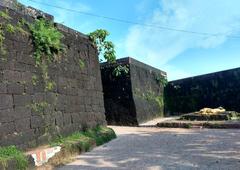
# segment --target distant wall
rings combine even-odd
[[[145,122],[154,118],[159,117],[163,117],[164,115],[164,85],[162,84],[162,80],[168,75],[163,71],[159,70],[143,63],[137,61],[133,59],[130,59],[130,71],[132,88],[133,98],[135,105],[136,109],[137,119],[139,123]]]
[[[3,45],[6,47],[7,55],[1,55],[0,66],[0,146],[12,145],[16,145],[24,148],[31,147],[46,143],[53,137],[60,135],[64,136],[84,128],[93,127],[100,125],[105,124],[104,106],[100,70],[97,51],[90,41],[87,36],[75,31],[60,24],[56,24],[59,30],[63,33],[65,37],[63,41],[67,48],[66,55],[62,59],[60,63],[51,64],[49,68],[49,76],[56,84],[55,89],[45,92],[42,77],[42,73],[39,68],[35,67],[35,62],[33,58],[34,49],[31,36],[18,33],[6,33],[6,38]],[[50,19],[53,17],[41,12],[30,9],[26,9],[21,6],[21,11],[9,10],[9,14],[12,18],[11,22],[14,26],[22,17],[29,22],[33,22],[35,17],[40,15]],[[47,102],[50,106],[45,106],[42,110],[37,112],[31,107],[42,102]],[[84,61],[84,67],[79,67],[79,60]],[[33,83],[33,76],[39,77],[37,82]],[[5,7],[0,6],[0,11],[5,10]]]
[[[103,84],[104,98],[106,113],[106,117],[109,124],[126,125],[138,125],[138,124],[159,116],[163,116],[163,87],[159,79],[160,79],[167,74],[164,72],[142,63],[131,58],[122,58],[124,59],[117,60],[117,64],[110,64],[104,63],[101,65],[102,79]],[[128,66],[130,70],[128,74],[124,74],[118,77],[114,76],[113,73],[114,68],[119,65]]]
[[[213,73],[195,77],[188,78],[180,80],[169,82],[169,84],[165,90],[165,96],[166,112],[171,115],[177,115],[190,112],[196,111],[205,107],[210,107],[215,108],[221,106],[228,110],[240,112],[240,106],[239,108],[240,100],[240,68],[235,69]]]
[[[118,59],[117,64],[109,64],[105,63],[101,64],[101,73],[103,88],[104,96],[104,100],[106,119],[109,125],[136,125],[137,123],[135,104],[134,104],[132,92],[132,88],[130,76],[130,71],[129,73],[122,76],[117,77],[113,75],[113,71],[116,66],[119,65],[128,65],[130,60],[126,59],[122,59],[124,60],[119,60]]]

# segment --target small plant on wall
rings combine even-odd
[[[44,19],[37,19],[34,23],[29,25],[30,30],[32,34],[33,41],[35,48],[34,56],[35,60],[37,66],[41,65],[44,62],[50,63],[59,60],[59,58],[64,51],[64,46],[61,42],[62,38],[63,38],[63,34],[58,31],[51,22]]]
[[[78,63],[80,70],[81,70],[85,68],[85,64],[84,60],[80,59],[79,58]]]
[[[97,48],[100,55],[103,55],[104,58],[107,62],[112,63],[116,63],[116,55],[115,48],[114,44],[110,41],[108,41],[106,40],[109,35],[110,35],[109,32],[103,29],[99,29],[89,34],[90,39],[94,44]],[[113,71],[113,75],[117,77],[124,74],[128,74],[129,70],[128,66],[124,66],[118,65],[120,66],[115,67]]]
[[[129,66],[128,65],[126,66],[119,65],[118,67],[114,68],[113,72],[111,73],[115,76],[118,77],[122,75],[125,75],[129,73]]]
[[[158,84],[164,87],[166,87],[168,83],[168,81],[165,75],[159,74],[155,76],[155,79]]]
[[[27,34],[27,32],[22,29],[23,23],[22,25],[22,21],[18,21],[17,25],[13,26],[11,23],[12,18],[9,15],[9,14],[8,10],[3,10],[5,11],[0,11],[0,21],[1,19],[0,26],[0,53],[3,57],[1,58],[4,60],[6,60],[6,56],[7,52],[4,45],[5,35],[6,32],[11,34],[18,33]]]
[[[41,68],[42,74],[43,79],[45,83],[45,91],[49,91],[53,89],[56,83],[52,81],[49,76],[48,69],[48,65],[51,63],[59,61],[62,55],[65,51],[65,48],[61,41],[63,37],[63,34],[58,31],[54,26],[53,23],[42,18],[43,19],[38,19],[32,24],[28,24],[30,30],[32,34],[33,42],[35,48],[34,57],[36,66]]]

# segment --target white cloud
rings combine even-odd
[[[71,9],[75,10],[73,9],[83,12],[87,12],[91,11],[91,10],[90,6],[87,5],[80,2],[74,2],[76,1],[72,2],[74,1],[69,2],[64,0],[60,0],[57,2],[57,6],[63,7],[67,9]],[[61,22],[65,22],[71,20],[76,20],[76,13],[68,11],[62,10],[64,9],[53,8],[55,16],[56,21]]]
[[[90,32],[94,26],[94,25],[90,20],[86,20],[84,15],[79,14],[75,12],[71,12],[60,9],[55,8],[53,12],[54,12],[54,17],[56,22],[61,23],[81,32],[86,34]],[[60,0],[57,4],[59,6],[61,6],[68,9],[72,9],[83,12],[92,12],[92,8],[89,6],[80,2],[72,1],[68,2],[64,0]]]
[[[48,13],[54,16],[56,22],[65,24],[75,29],[77,29],[83,32],[89,32],[85,30],[89,30],[90,24],[88,21],[84,20],[85,21],[78,19],[85,16],[83,16],[74,12],[67,11],[63,9],[53,7],[43,4],[49,4],[54,6],[61,7],[68,9],[74,9],[83,12],[91,12],[92,10],[90,6],[81,2],[77,1],[56,0],[55,0],[51,2],[48,0],[38,0],[36,1],[40,3],[37,3],[26,0],[20,0],[18,1],[28,6],[32,6],[38,9],[42,9],[43,11]]]
[[[136,11],[140,13],[145,13],[148,9],[149,8],[151,3],[153,3],[154,0],[142,0],[138,2],[135,7]]]
[[[136,57],[141,60],[156,67],[161,67],[167,66],[169,74],[176,75],[176,70],[182,74],[180,75],[187,75],[184,71],[178,70],[167,64],[169,61],[185,51],[192,48],[211,48],[216,47],[226,42],[228,37],[225,35],[235,35],[239,33],[240,19],[240,9],[239,11],[240,1],[236,0],[193,0],[160,0],[158,6],[156,6],[151,15],[151,17],[146,20],[145,24],[154,25],[165,26],[178,29],[200,32],[215,33],[224,33],[224,35],[216,36],[205,36],[189,34],[180,32],[170,31],[138,26],[132,26],[129,30],[124,43],[125,45],[126,53],[130,56]],[[171,76],[173,80],[175,76]]]

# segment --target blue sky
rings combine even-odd
[[[232,68],[240,67],[240,1],[238,0],[143,0],[34,0],[37,1],[90,13],[137,22],[162,26],[198,32],[219,33],[219,36],[205,36],[165,30],[111,21],[105,19],[81,15],[82,14],[68,12],[63,10],[34,3],[28,0],[19,0],[22,4],[35,7],[51,14],[55,17],[55,21],[62,23],[83,33],[88,33],[100,28],[107,29],[112,35],[108,38],[115,43],[118,58],[129,56],[163,70],[167,72],[169,80],[173,80]],[[229,36],[238,36],[239,38],[229,38]]]

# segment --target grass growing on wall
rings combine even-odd
[[[17,165],[17,170],[25,170],[27,168],[28,164],[28,163],[27,159],[23,153],[14,146],[10,146],[6,147],[0,147],[0,168],[1,166],[5,169],[6,169],[8,165],[8,161],[12,160],[15,161],[16,161]]]

